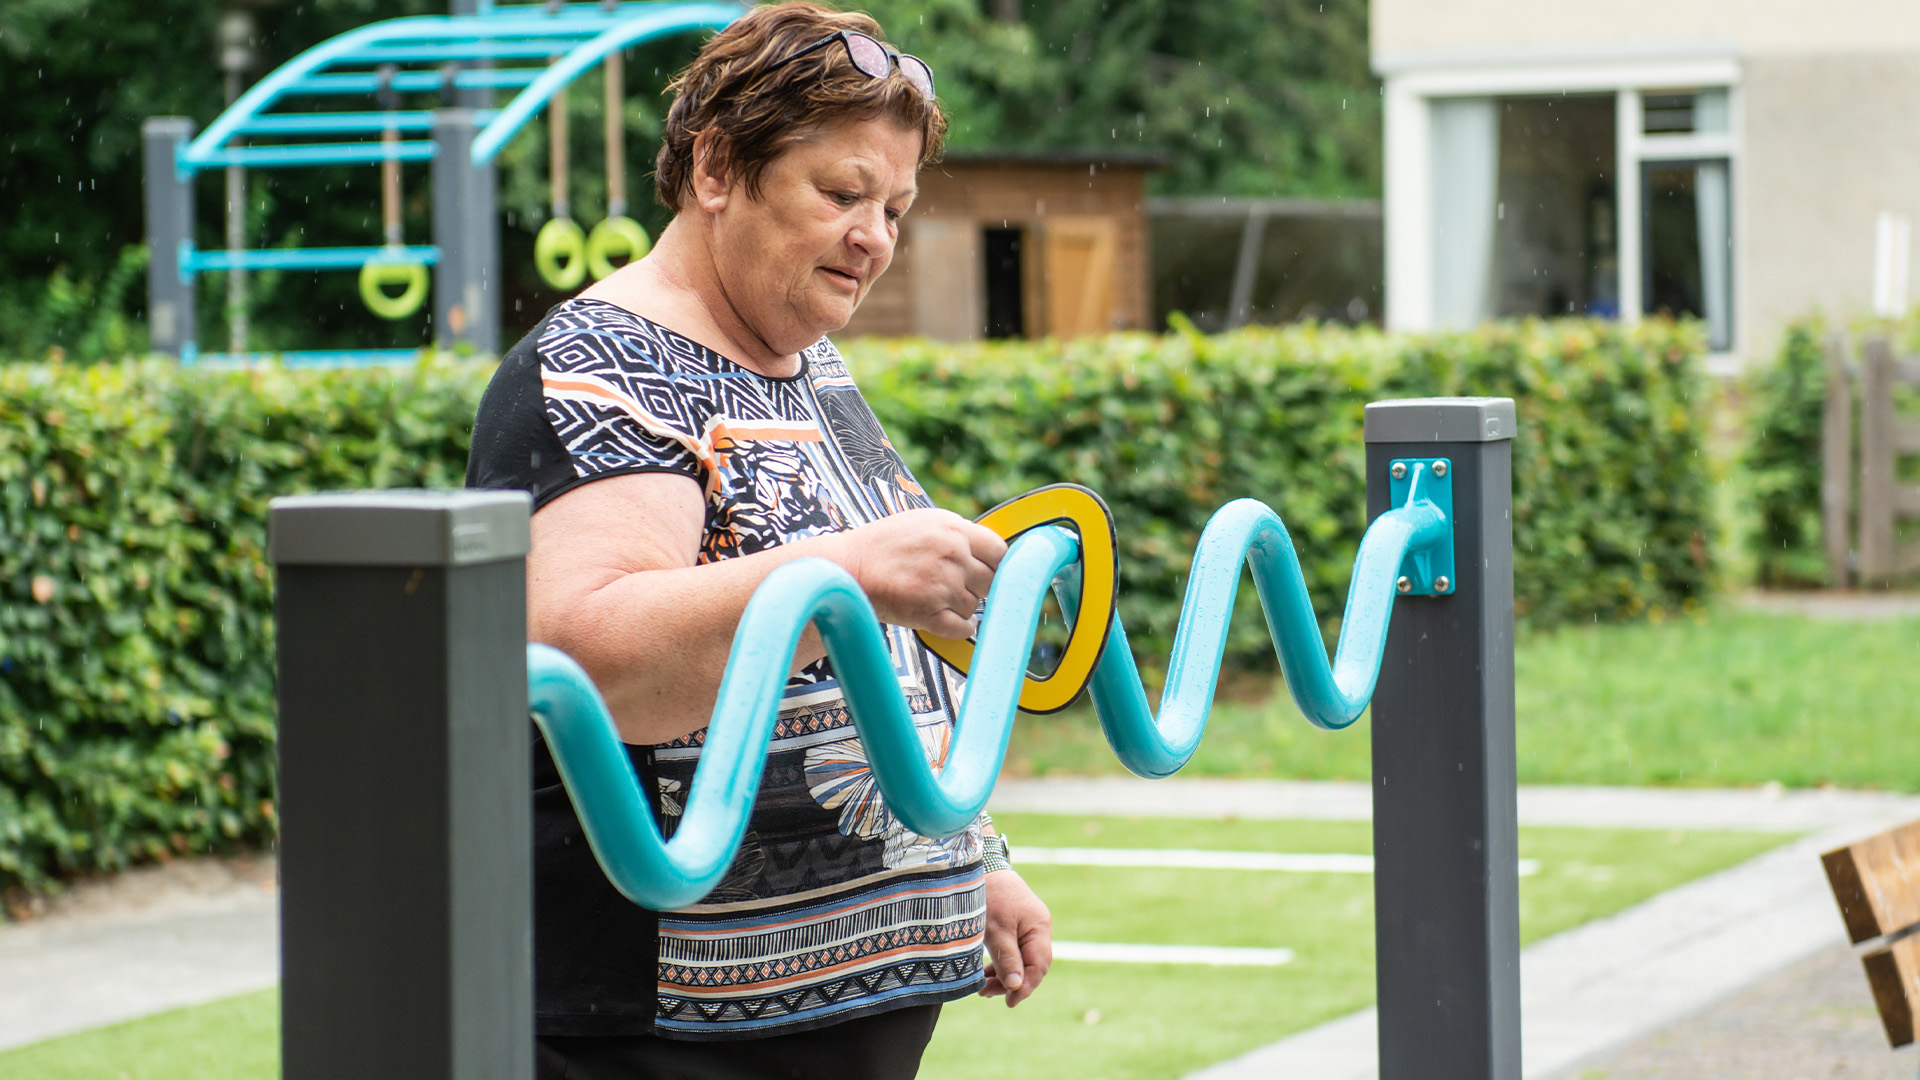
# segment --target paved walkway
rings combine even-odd
[[[1906,592],[1836,590],[1782,591],[1765,591],[1753,590],[1740,595],[1736,601],[1741,607],[1770,614],[1792,614],[1813,618],[1852,621],[1879,621],[1920,617],[1920,593]]]
[[[278,982],[277,903],[272,859],[204,860],[144,869],[80,888],[46,916],[0,927],[0,1051],[64,1034],[273,986]]]
[[[1559,788],[1522,788],[1519,813],[1523,824],[1810,832],[1814,835],[1720,874],[1688,884],[1627,911],[1535,945],[1523,954],[1523,1026],[1527,1077],[1615,1077],[1605,1062],[1679,1021],[1810,959],[1845,941],[1817,862],[1818,851],[1920,815],[1920,799],[1860,793]],[[24,924],[0,927],[0,1049],[271,985],[277,980],[277,948],[271,860],[244,871],[129,902],[106,895]],[[1369,815],[1367,784],[1098,779],[1002,782],[993,809],[1124,815],[1365,820]],[[1195,1074],[1206,1080],[1300,1076],[1323,1080],[1374,1076],[1374,1015],[1368,1009]],[[139,892],[141,875],[129,875],[113,887]],[[177,868],[142,872],[158,880],[183,873]],[[1656,1074],[1623,1070],[1617,1080]]]
[[[1920,1065],[1920,1045],[1890,1050],[1853,949],[1835,946],[1668,1028],[1566,1074],[1567,1080],[1914,1080]]]

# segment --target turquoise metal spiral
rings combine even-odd
[[[866,596],[846,570],[823,559],[797,559],[771,572],[748,604],[736,632],[697,771],[675,836],[665,841],[602,699],[583,670],[559,649],[529,645],[530,705],[606,876],[629,900],[665,911],[693,904],[719,884],[745,832],[793,655],[807,624],[818,626],[884,799],[906,827],[925,836],[950,836],[964,829],[983,809],[1000,772],[1045,595],[1058,579],[1063,605],[1074,607],[1071,572],[1080,549],[1072,532],[1046,525],[1017,536],[996,573],[946,763],[938,773],[929,764],[899,686],[880,625]],[[1118,617],[1089,686],[1108,740],[1125,767],[1144,777],[1168,777],[1195,752],[1210,712],[1243,563],[1251,569],[1289,690],[1308,720],[1327,729],[1346,727],[1361,715],[1374,691],[1402,565],[1452,543],[1451,498],[1434,499],[1417,463],[1403,504],[1375,519],[1360,543],[1335,656],[1329,663],[1291,538],[1276,512],[1257,500],[1239,499],[1216,511],[1198,543],[1157,718],[1150,707]]]

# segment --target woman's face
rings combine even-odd
[[[845,326],[873,283],[889,266],[898,237],[899,221],[913,201],[922,136],[888,117],[862,121],[843,121],[821,128],[792,144],[764,170],[759,198],[751,197],[739,181],[721,190],[716,182],[695,194],[711,216],[714,264],[726,305],[774,354],[791,355]]]

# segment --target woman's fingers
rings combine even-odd
[[[989,958],[988,981],[981,991],[984,996],[1007,996],[1009,1008],[1015,1005],[1027,995],[1021,992],[1024,986],[1026,965],[1022,957],[1017,934],[1012,926],[997,925],[990,919],[985,938],[985,945]]]

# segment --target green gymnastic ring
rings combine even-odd
[[[552,218],[543,225],[536,238],[534,253],[536,265],[541,276],[552,288],[571,291],[585,281],[588,263],[586,257],[586,235],[579,225],[569,218]]]
[[[596,280],[611,276],[619,267],[610,262],[611,256],[625,254],[627,265],[642,258],[650,251],[651,241],[645,229],[630,217],[619,216],[607,218],[596,225],[588,239],[586,251],[587,265]]]
[[[360,294],[364,304],[375,315],[388,320],[404,319],[419,309],[427,294],[429,279],[427,267],[422,263],[396,255],[381,255],[369,260],[362,266],[359,277]],[[398,296],[389,294],[385,289],[395,285],[405,286]]]

